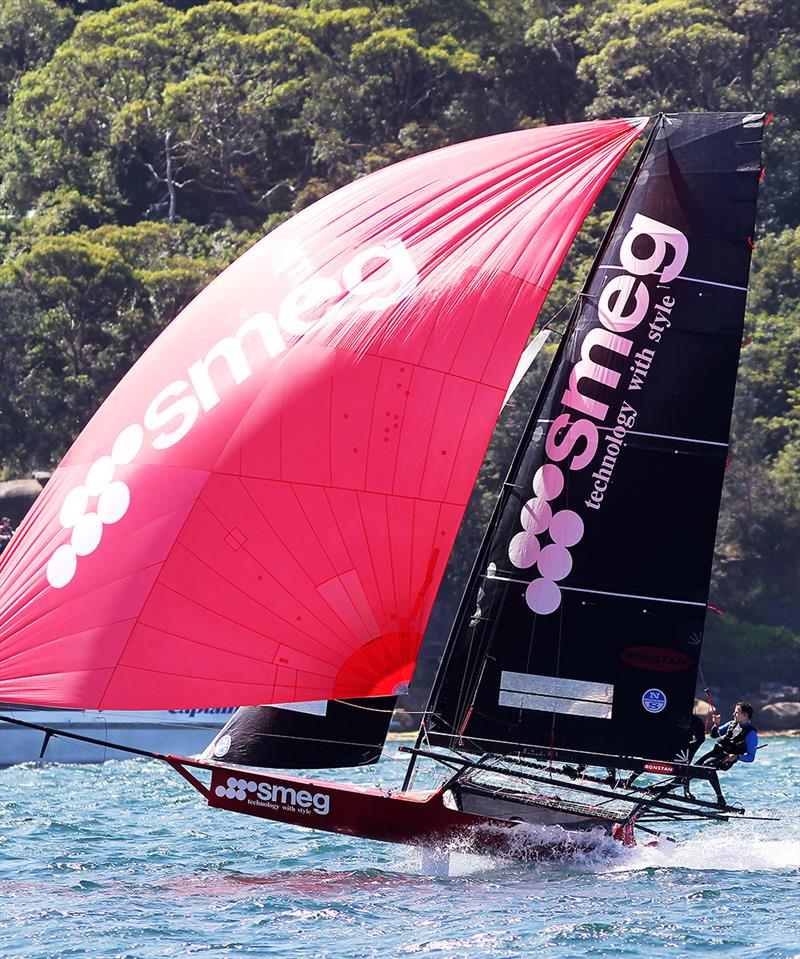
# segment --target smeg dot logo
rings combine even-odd
[[[104,527],[118,522],[128,510],[131,497],[129,486],[114,477],[117,467],[129,464],[141,449],[144,439],[144,429],[138,425],[130,425],[120,433],[113,445],[110,455],[103,455],[93,463],[89,469],[84,483],[72,489],[64,499],[59,514],[59,521],[63,529],[72,531],[69,543],[61,545],[55,550],[46,567],[47,582],[55,589],[63,588],[74,578],[77,568],[78,558],[92,554],[101,542]]]
[[[230,777],[227,781],[227,787],[222,785],[217,786],[214,793],[220,798],[224,797],[231,799],[244,800],[248,793],[255,793],[259,787],[256,782],[243,779],[238,779],[234,777]]]
[[[219,798],[233,799],[259,805],[265,804],[273,808],[280,808],[303,815],[307,814],[326,815],[330,812],[330,794],[314,792],[283,783],[257,782],[231,776],[226,780],[226,784],[217,785],[213,793]]]
[[[596,305],[596,320],[575,326],[575,337],[569,341],[572,365],[567,374],[559,402],[563,411],[554,416],[544,438],[544,452],[550,461],[539,467],[533,479],[534,497],[525,503],[520,518],[523,529],[512,538],[508,551],[509,560],[521,570],[536,566],[540,575],[527,585],[525,599],[533,613],[548,615],[561,605],[563,587],[556,585],[571,573],[573,561],[569,549],[584,537],[584,522],[572,509],[553,512],[552,503],[565,487],[564,473],[555,463],[580,474],[602,454],[602,464],[590,477],[597,481],[583,502],[586,509],[601,510],[627,434],[632,430],[638,415],[636,408],[621,400],[628,388],[640,390],[665,330],[671,325],[669,316],[676,302],[673,296],[650,293],[654,282],[646,283],[645,278],[656,277],[655,287],[660,290],[677,277],[688,259],[689,239],[677,228],[636,212],[618,250],[620,271],[604,284]],[[622,368],[630,362],[635,379],[624,379]],[[606,423],[612,408],[617,421],[614,425]],[[652,346],[633,352],[644,340]],[[585,388],[587,380],[594,385],[592,391]],[[550,543],[538,539],[547,533]]]
[[[551,504],[564,490],[564,478],[561,469],[552,463],[539,468],[534,476],[532,484],[534,496],[525,503],[521,511],[520,519],[523,529],[510,540],[508,551],[509,559],[519,569],[537,568],[540,575],[527,586],[525,594],[526,603],[534,613],[549,614],[557,609],[561,601],[561,590],[557,583],[568,575],[572,568],[572,557],[568,549],[580,541],[584,533],[584,522],[576,512],[566,509],[554,513]],[[549,536],[551,542],[543,545],[545,536]]]

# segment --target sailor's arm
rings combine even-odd
[[[718,738],[726,733],[731,724],[730,721],[718,727],[719,716],[715,716],[715,720],[710,731],[711,738]]]

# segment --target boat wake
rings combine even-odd
[[[721,872],[800,870],[800,839],[766,839],[754,834],[704,832],[696,837],[675,843],[660,843],[654,847],[639,846],[630,850],[614,864],[614,871],[620,871],[659,868],[703,870]]]
[[[766,835],[757,827],[733,833],[711,830],[673,842],[663,840],[650,844],[640,838],[640,844],[629,849],[600,830],[576,834],[553,827],[529,827],[519,833],[516,846],[503,856],[478,855],[459,845],[438,848],[423,855],[421,869],[424,874],[455,878],[508,869],[511,861],[527,863],[533,868],[548,869],[566,868],[569,872],[596,873],[621,873],[660,869],[724,872],[763,872],[800,871],[800,834],[796,827],[791,829],[789,837],[777,838],[774,833]],[[447,872],[436,864],[445,862],[449,859]]]
[[[425,848],[419,858],[422,873],[430,876],[453,877],[467,875],[488,869],[505,868],[511,863],[545,863],[597,865],[605,864],[619,857],[624,850],[623,846],[600,829],[588,831],[569,831],[556,826],[521,824],[510,833],[499,826],[495,832],[482,826],[478,835],[469,833],[458,839],[432,847]],[[477,847],[492,845],[494,839],[498,840],[496,849],[490,853],[477,851]]]

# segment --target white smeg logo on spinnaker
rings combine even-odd
[[[254,372],[244,349],[244,339],[256,335],[269,358],[274,358],[287,350],[287,337],[294,338],[331,323],[350,306],[363,312],[381,311],[405,299],[418,285],[418,272],[402,240],[391,240],[359,252],[343,268],[341,279],[315,275],[291,289],[281,302],[276,316],[262,311],[248,318],[232,336],[222,338],[201,358],[189,366],[185,377],[168,384],[157,394],[145,411],[143,425],[131,424],[121,431],[108,455],[103,455],[90,467],[85,482],[67,493],[58,517],[63,528],[72,531],[70,542],[57,547],[46,566],[47,581],[54,589],[66,586],[76,574],[78,558],[92,553],[101,542],[104,527],[118,522],[126,513],[131,503],[130,488],[115,475],[117,468],[130,464],[148,439],[153,450],[166,450],[188,435],[201,413],[207,414],[221,401],[220,388],[211,375],[212,363],[224,359],[234,387],[243,384]],[[307,318],[308,314],[333,301],[320,319]],[[383,266],[365,278],[363,269],[377,260]]]
[[[512,537],[508,549],[509,560],[520,570],[536,566],[540,575],[528,584],[524,596],[529,609],[540,615],[552,614],[561,604],[561,588],[556,584],[570,573],[573,559],[568,549],[578,543],[584,535],[584,521],[576,511],[567,509],[554,512],[552,505],[565,487],[565,476],[559,464],[570,456],[569,471],[583,471],[593,460],[600,444],[600,428],[609,414],[609,405],[581,391],[581,380],[589,379],[598,387],[617,391],[622,374],[591,355],[595,347],[628,358],[635,341],[625,335],[640,326],[651,306],[650,292],[640,278],[659,272],[661,285],[677,278],[688,257],[688,240],[681,231],[637,212],[620,246],[620,263],[624,271],[605,285],[597,303],[600,325],[589,329],[580,344],[580,356],[573,366],[560,404],[567,410],[554,418],[545,440],[546,463],[537,470],[532,481],[534,497],[525,503],[519,516],[523,530]],[[623,403],[612,434],[620,443],[635,421],[636,410]],[[659,343],[663,328],[651,322],[648,340]],[[538,537],[548,532],[552,542],[542,547]],[[599,503],[589,500],[586,508],[598,509]],[[663,300],[655,309],[669,311]],[[573,412],[582,415],[573,421]],[[641,256],[643,249],[651,251]]]
[[[251,798],[266,803],[273,803],[288,807],[310,810],[321,816],[328,815],[330,808],[330,796],[319,792],[312,793],[304,789],[297,790],[294,787],[262,781],[258,782],[229,776],[226,786],[218,785],[215,789],[215,795],[220,798],[235,799],[241,801]]]

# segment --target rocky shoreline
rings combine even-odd
[[[760,734],[795,734],[800,732],[800,687],[777,682],[762,682],[755,691],[738,691],[726,688],[713,692],[714,710],[710,707],[705,697],[696,699],[694,711],[703,716],[708,712],[717,711],[726,721],[738,700],[750,701],[754,708],[754,723]],[[698,697],[702,694],[698,690]]]

